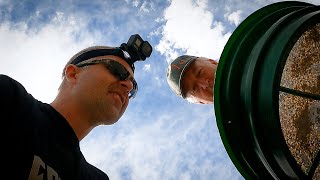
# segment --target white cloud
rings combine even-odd
[[[242,11],[240,10],[233,12],[229,15],[228,14],[227,18],[230,22],[235,24],[236,26],[240,24],[241,19],[241,15]]]
[[[93,37],[84,32],[79,32],[79,29],[82,29],[83,23],[79,22],[74,22],[77,20],[73,17],[64,17],[62,13],[57,13],[50,23],[36,30],[34,29],[28,29],[25,23],[14,24],[6,23],[2,23],[0,26],[0,52],[2,56],[1,61],[0,72],[10,76],[22,83],[29,93],[30,93],[36,98],[44,102],[50,103],[54,98],[60,83],[62,70],[66,62],[70,59],[73,54],[89,45],[93,43]],[[77,39],[76,41],[73,36],[74,34],[78,34],[81,40]]]
[[[135,0],[132,2],[133,6],[138,7],[138,6],[140,2],[137,0]]]
[[[143,68],[143,70],[148,71],[150,71],[151,65],[149,64],[145,64]]]
[[[165,21],[165,19],[161,17],[157,18],[156,17],[155,22],[160,22]]]
[[[149,11],[153,10],[153,6],[152,3],[148,3],[145,1],[144,1],[140,8],[140,11],[145,12],[151,12]]]
[[[156,48],[159,51],[167,57],[167,61],[169,62],[180,54],[178,54],[177,49],[185,50],[187,54],[209,57],[215,59],[219,58],[224,46],[228,39],[231,33],[224,33],[225,27],[221,23],[214,21],[212,13],[207,10],[207,0],[200,0],[195,3],[191,0],[172,0],[171,4],[165,11],[164,17],[166,21],[162,31],[163,36]]]

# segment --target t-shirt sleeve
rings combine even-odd
[[[17,107],[14,106],[17,104],[17,101],[21,100],[22,96],[28,95],[25,89],[20,83],[13,79],[8,76],[4,75],[0,75],[0,100],[1,98],[0,105],[1,109],[0,111],[4,113]]]

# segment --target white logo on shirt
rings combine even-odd
[[[52,180],[61,180],[61,179],[56,171],[48,165],[45,164],[42,159],[38,156],[34,155],[33,165],[32,166],[29,176],[28,180],[45,180],[43,179]],[[46,179],[45,177],[46,175]]]

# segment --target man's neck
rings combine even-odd
[[[81,141],[94,127],[94,126],[90,124],[90,122],[84,113],[85,111],[83,110],[79,107],[71,100],[70,99],[66,100],[63,99],[58,96],[50,105],[66,119],[74,131],[79,141]]]

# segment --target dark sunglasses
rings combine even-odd
[[[133,86],[132,90],[129,93],[129,99],[133,99],[136,95],[138,90],[138,86],[136,81],[135,80],[130,74],[124,66],[120,63],[112,59],[97,59],[99,60],[94,60],[90,62],[87,63],[83,62],[85,63],[80,62],[80,63],[75,65],[78,67],[82,67],[97,64],[102,64],[118,79],[122,81],[124,81],[128,79],[132,82]]]

